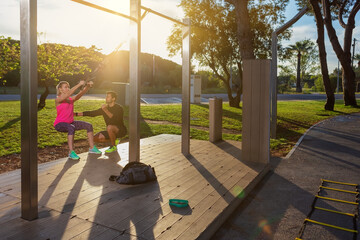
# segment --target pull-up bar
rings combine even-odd
[[[88,6],[99,10],[113,14],[119,16],[130,19],[131,20],[137,22],[137,19],[134,18],[130,16],[114,11],[100,6],[86,1],[80,0],[70,0],[87,6]]]
[[[186,26],[188,25],[180,21],[165,15],[161,13],[155,11],[149,8],[142,6],[140,7],[146,11],[150,12],[154,14],[169,20],[181,25]]]
[[[135,22],[138,20],[130,16],[114,11],[103,7],[83,0],[70,0],[87,6],[88,6],[99,10],[113,14],[119,16],[129,19]],[[186,24],[176,19],[170,17],[158,12],[146,7],[142,6],[141,5],[141,9],[145,10],[145,14],[143,15],[141,19],[145,18],[146,12],[149,12],[164,18],[174,22],[181,25],[185,26]]]

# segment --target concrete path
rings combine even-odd
[[[272,159],[271,165],[273,170],[265,177],[227,221],[217,232],[212,239],[236,239],[240,240],[265,239],[287,240],[294,239],[303,225],[303,221],[310,211],[313,200],[318,191],[321,178],[344,182],[360,184],[360,114],[340,116],[320,122],[309,130],[293,153],[286,159]],[[302,239],[333,239],[353,239],[353,234],[333,228],[312,224],[307,225]],[[312,217],[325,222],[352,229],[352,217],[316,210]],[[352,212],[357,209],[354,205],[336,203],[319,199],[317,203],[324,207],[336,210]],[[339,194],[335,197],[354,202],[355,196],[350,194]],[[330,196],[334,191],[321,191],[320,195]],[[331,187],[342,188],[344,186],[334,185]],[[356,227],[360,229],[359,220]],[[360,239],[359,233],[356,239]]]

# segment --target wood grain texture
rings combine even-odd
[[[219,227],[242,200],[239,196],[241,190],[248,192],[258,180],[267,170],[267,165],[254,163],[247,163],[241,160],[241,142],[231,141],[222,141],[215,143],[197,140],[191,140],[190,151],[191,155],[186,157],[181,152],[181,136],[167,135],[160,135],[141,140],[141,161],[154,167],[159,181],[134,186],[122,185],[109,181],[108,177],[113,174],[117,175],[128,161],[126,152],[127,144],[119,145],[118,154],[98,158],[87,154],[81,154],[81,160],[76,162],[65,159],[59,160],[55,163],[39,165],[39,218],[33,221],[27,221],[20,218],[20,178],[14,173],[0,174],[0,179],[12,179],[0,183],[0,235],[2,239],[161,239],[207,239],[214,230],[214,226]],[[172,198],[188,199],[189,203],[189,208],[178,208],[169,206],[168,201]]]

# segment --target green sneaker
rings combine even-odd
[[[95,146],[91,149],[89,149],[89,153],[96,154],[102,154],[102,152],[94,145]]]
[[[110,148],[104,151],[107,153],[112,153],[116,151],[117,151],[117,147],[116,146],[113,146],[109,147]]]
[[[115,142],[115,146],[116,146],[120,143],[120,139],[116,139]]]
[[[81,158],[73,151],[71,151],[69,155],[69,159],[74,160],[78,160]]]

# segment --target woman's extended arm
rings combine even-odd
[[[71,96],[77,89],[85,84],[85,81],[83,80],[82,79],[79,83],[72,88],[66,93],[65,94],[61,94],[57,97],[55,101],[56,103],[56,105],[60,103]]]
[[[94,82],[90,81],[88,82],[87,82],[85,87],[74,97],[74,102],[80,99],[89,89],[90,88],[92,87],[93,83]]]

